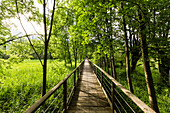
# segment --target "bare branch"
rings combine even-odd
[[[39,34],[37,30],[36,30],[34,25],[32,23],[29,18],[27,18],[23,13],[24,17],[28,20],[26,21],[30,21],[29,22],[32,26],[36,33]],[[41,38],[43,42],[45,41],[43,40],[45,39]]]
[[[47,40],[47,33],[46,20],[46,4],[45,0],[44,0],[43,7],[44,12],[43,10],[44,14],[43,13],[44,22],[44,26],[45,38],[45,43]]]
[[[30,19],[23,14],[22,14],[27,20],[31,25],[35,31],[36,33],[40,35],[35,28],[35,27],[30,20]],[[15,16],[15,13],[13,12],[9,9],[3,4],[1,5]],[[44,42],[43,38],[40,39]],[[17,16],[16,17],[19,19]]]
[[[30,44],[37,56],[42,66],[43,66],[43,64],[39,55],[35,49],[33,44],[32,43],[24,27],[20,18],[18,7],[17,0],[15,0],[17,12],[18,18],[23,29],[26,35],[27,39],[28,39]]]
[[[30,34],[28,35],[20,36],[16,38],[13,38],[17,36],[18,35],[16,35],[12,37],[10,37],[12,38],[2,43],[0,43],[0,46],[10,42],[15,40],[23,38],[29,36],[34,36],[38,34]],[[37,35],[44,36],[40,34],[39,34]]]
[[[53,21],[55,9],[55,0],[54,1],[53,8],[52,17],[51,15],[51,20],[50,29],[48,37],[47,42],[48,43],[50,39],[52,30]]]

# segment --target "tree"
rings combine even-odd
[[[140,38],[140,42],[141,46],[142,56],[144,68],[145,75],[146,81],[147,86],[148,90],[149,99],[152,110],[153,109],[157,112],[159,113],[159,109],[157,103],[156,95],[153,83],[152,75],[149,62],[148,51],[148,46],[146,40],[146,28],[145,24],[146,26],[147,16],[146,18],[147,13],[146,10],[142,10],[142,11],[138,9],[137,11],[139,23]],[[144,6],[143,7],[144,9]]]
[[[123,17],[123,29],[124,33],[125,47],[126,61],[126,71],[128,84],[129,88],[132,93],[134,93],[134,92],[131,79],[130,74],[130,66],[129,53],[129,46],[127,36],[126,24],[125,20],[125,16],[124,13],[122,19]],[[123,2],[121,5],[122,11],[123,9]]]

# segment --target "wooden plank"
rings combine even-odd
[[[75,95],[74,95],[70,105],[69,106],[68,113],[79,113],[83,112],[92,113],[111,113],[111,109],[110,105],[107,100],[98,82],[96,77],[92,71],[92,70],[88,61],[86,59],[84,66],[83,74],[81,76],[81,82],[80,80],[77,86],[79,86],[76,89]]]

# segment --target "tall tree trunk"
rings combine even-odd
[[[48,43],[45,42],[44,56],[44,60],[43,69],[43,91],[42,95],[43,97],[46,93],[46,81],[47,67],[47,57],[48,53],[47,55],[48,47]]]
[[[109,70],[109,62],[108,64],[109,60],[107,54],[106,55],[106,61],[107,73],[109,74],[110,73]]]
[[[146,25],[145,21],[146,17],[145,18],[146,13],[145,15],[143,10],[142,14],[139,10],[137,10],[137,14],[139,23],[140,41],[141,46],[142,56],[144,68],[146,82],[148,91],[149,99],[150,104],[152,109],[156,111],[158,113],[159,113],[159,108],[158,108],[156,96],[153,82],[152,75],[150,67],[148,53],[148,49],[146,41]]]
[[[128,84],[129,88],[132,93],[134,93],[134,92],[131,79],[130,72],[130,66],[129,53],[129,49],[127,35],[126,25],[124,13],[123,15],[123,26],[124,30],[123,28],[124,32],[125,46],[126,61],[126,72]],[[121,6],[122,10],[123,8],[123,3]]]
[[[106,57],[103,57],[104,61],[104,68],[107,73],[107,68]]]
[[[43,97],[46,93],[46,75],[47,71],[46,73],[47,67],[47,53],[48,47],[47,34],[46,18],[46,0],[44,0],[43,7],[44,12],[43,16],[44,18],[44,24],[45,38],[45,43],[44,56],[43,72],[43,90],[42,95]]]
[[[110,21],[110,27],[109,25],[110,29],[110,34],[109,38],[110,44],[110,64],[111,72],[111,76],[115,78],[116,80],[117,78],[116,72],[115,63],[114,55],[113,48],[113,44],[112,37],[113,33],[112,35],[113,31],[112,33],[113,29],[112,26],[113,28],[112,23],[113,21],[111,20],[113,20],[111,16],[113,12],[111,11],[114,9],[110,8],[110,19],[109,17]],[[113,4],[113,1],[112,2]]]
[[[43,90],[42,95],[43,97],[46,93],[46,81],[47,67],[47,62],[48,50],[48,46],[51,35],[52,30],[53,20],[55,8],[55,0],[54,1],[52,14],[51,19],[50,28],[48,38],[47,37],[47,28],[46,24],[47,26],[46,19],[46,0],[44,0],[43,5],[43,14],[44,12],[43,16],[44,20],[44,26],[45,36],[45,40],[44,44],[45,42],[44,56],[43,72]]]
[[[75,64],[75,69],[77,65],[77,49],[76,40],[75,43],[73,45],[74,56]]]
[[[68,54],[69,62],[71,65],[72,68],[72,62],[71,55],[69,47],[69,42],[67,42],[67,50]]]
[[[76,47],[75,60],[75,69],[77,66],[77,47]]]
[[[111,53],[110,57],[110,61],[111,65],[110,63],[111,67],[111,72],[112,78],[113,76],[116,80],[117,78],[116,70],[115,66],[114,53],[113,54]]]

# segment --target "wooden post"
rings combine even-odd
[[[115,85],[112,81],[111,88],[111,93],[112,99],[112,103],[111,110],[112,108],[112,113],[114,113],[115,109],[115,104],[114,106],[115,97],[114,99],[115,92],[114,87],[115,89]]]
[[[63,96],[64,94],[63,101],[63,109],[64,113],[68,112],[67,111],[67,79],[63,84]]]

